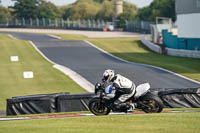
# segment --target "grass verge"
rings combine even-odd
[[[53,68],[51,63],[45,60],[32,46],[28,41],[18,40],[13,39],[4,34],[0,34],[0,94],[1,92],[0,101],[0,110],[5,110],[6,104],[6,99],[15,96],[20,96],[38,94],[58,93],[61,92],[82,93],[86,91],[83,89],[68,77],[61,72]],[[23,79],[23,71],[34,71],[34,79]],[[19,62],[10,62],[10,56],[19,56]]]
[[[0,132],[12,133],[14,129],[15,133],[36,133],[34,132],[41,133],[46,133],[44,132],[53,133],[57,132],[62,133],[101,133],[133,133],[131,132],[138,133],[200,133],[199,121],[200,123],[200,117],[199,113],[194,112],[192,113],[174,113],[148,114],[126,115],[109,116],[93,117],[84,117],[64,118],[46,119],[34,120],[16,121],[12,121],[0,122]]]
[[[153,52],[150,51],[143,46],[140,41],[141,38],[88,38],[84,36],[80,35],[69,35],[64,34],[60,35],[56,35],[62,37],[62,39],[71,40],[85,40],[89,41],[102,49],[103,49],[116,56],[129,61],[137,63],[147,64],[160,67],[177,73],[195,80],[200,81],[200,59],[185,58],[181,57],[176,57],[164,55],[157,54]]]

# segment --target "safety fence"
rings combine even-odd
[[[110,22],[102,20],[74,20],[66,19],[68,20],[60,19],[48,19],[44,18],[38,19],[40,18],[31,19],[33,18],[28,19],[22,18],[18,18],[13,19],[0,19],[0,27],[10,27],[29,28],[46,28],[65,29],[86,30],[111,30],[109,31],[115,30],[119,30],[118,28],[114,29],[114,25],[113,22]],[[132,32],[147,33],[149,34],[151,30],[149,26],[153,23],[151,22],[139,21],[126,21],[126,25],[124,29],[119,29],[125,31]]]
[[[74,20],[66,19],[68,20],[58,19],[44,19],[46,18],[38,19],[40,18],[32,19],[33,18],[27,19],[22,18],[20,19],[7,19],[1,20],[0,18],[0,27],[12,27],[29,28],[53,28],[70,29],[74,29],[91,30],[101,30],[104,28],[111,27],[109,26],[113,23],[102,20]]]
[[[126,22],[126,26],[125,30],[131,32],[137,32],[141,33],[150,34],[151,33],[151,29],[150,25],[154,23],[153,22],[143,21],[128,21]]]

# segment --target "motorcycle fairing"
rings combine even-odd
[[[150,88],[150,84],[148,83],[143,83],[145,84],[141,84],[136,87],[136,93],[134,97],[136,98],[140,98],[139,97],[146,94]]]

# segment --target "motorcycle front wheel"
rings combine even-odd
[[[95,115],[99,116],[102,115],[108,115],[110,113],[110,109],[104,105],[104,104],[99,101],[101,100],[94,98],[96,99],[92,99],[89,103],[89,107],[88,105],[90,111]]]
[[[143,97],[142,101],[143,105],[142,110],[146,113],[158,113],[162,112],[163,108],[163,103],[160,98],[154,95],[147,95]]]

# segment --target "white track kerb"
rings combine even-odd
[[[18,39],[14,37],[10,34],[8,34],[9,37],[15,40],[19,40]]]
[[[83,88],[89,92],[94,92],[94,85],[92,84],[84,78],[77,73],[66,67],[61,65],[57,64],[46,57],[36,46],[32,41],[29,41],[31,45],[35,48],[35,50],[41,54],[46,60],[53,64],[53,67],[64,73],[64,74],[68,76],[73,80],[79,85]]]

